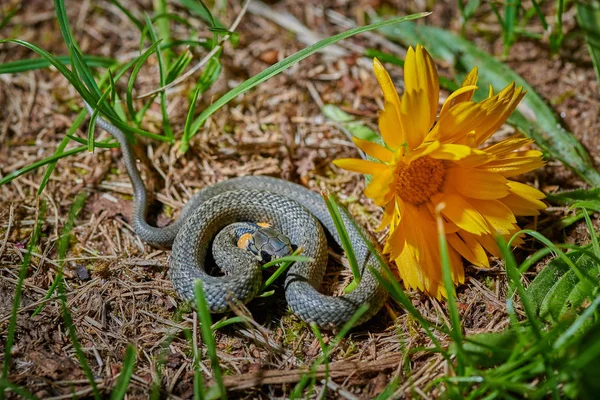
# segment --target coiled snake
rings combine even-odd
[[[342,296],[327,296],[318,292],[327,264],[327,242],[322,226],[340,244],[340,240],[323,198],[318,194],[300,185],[267,176],[245,176],[216,183],[197,192],[183,208],[178,219],[166,227],[153,227],[146,222],[147,196],[145,186],[137,169],[134,155],[125,135],[105,119],[98,117],[96,124],[114,137],[120,144],[125,165],[133,187],[134,203],[131,225],[141,240],[153,246],[164,247],[173,246],[169,262],[169,276],[178,295],[186,301],[194,300],[194,280],[201,279],[210,312],[217,313],[227,311],[231,302],[248,302],[258,293],[262,282],[261,264],[250,252],[236,247],[235,243],[227,243],[227,239],[213,242],[213,255],[220,268],[225,272],[225,276],[212,276],[205,271],[205,264],[210,244],[220,230],[237,221],[267,222],[290,239],[291,243],[304,249],[302,255],[312,258],[310,262],[296,262],[288,269],[285,281],[285,296],[291,310],[306,322],[313,322],[324,328],[336,328],[347,322],[362,304],[369,303],[369,308],[358,323],[367,321],[381,308],[387,297],[387,293],[367,266],[378,267],[361,235],[346,213],[342,213],[362,276],[360,283],[353,291]],[[94,111],[86,104],[89,114]]]

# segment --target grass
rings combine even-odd
[[[415,323],[418,336],[426,339],[415,347],[405,349],[404,376],[394,375],[378,395],[377,399],[394,398],[406,393],[401,385],[413,381],[411,361],[424,356],[442,358],[448,370],[446,375],[430,381],[422,391],[452,398],[579,398],[592,395],[598,391],[595,379],[600,351],[600,296],[597,277],[600,266],[600,246],[590,213],[600,211],[600,195],[597,188],[564,193],[549,198],[553,204],[578,209],[577,220],[584,220],[589,232],[590,245],[582,246],[556,242],[531,229],[520,232],[536,239],[545,246],[519,264],[507,243],[499,239],[503,268],[510,292],[505,304],[510,323],[500,331],[475,334],[465,331],[466,322],[461,319],[461,295],[453,286],[446,239],[441,225],[438,230],[444,283],[448,298],[441,309],[448,318],[433,319],[413,304],[414,297],[405,292],[386,263],[371,245],[371,250],[380,267],[372,270],[394,300]],[[64,2],[55,0],[58,21],[68,55],[54,55],[33,44],[17,39],[3,39],[0,43],[15,43],[36,52],[40,57],[0,64],[0,73],[19,73],[53,66],[85,100],[96,106],[85,138],[77,137],[76,132],[85,123],[86,111],[81,110],[57,147],[53,155],[26,165],[0,178],[1,186],[39,168],[47,167],[36,192],[41,199],[58,161],[82,153],[117,147],[112,139],[96,141],[93,130],[95,117],[100,114],[124,130],[133,141],[143,137],[174,146],[181,140],[179,150],[188,151],[190,141],[216,112],[229,102],[326,47],[354,35],[387,27],[427,15],[422,13],[351,29],[319,41],[285,58],[239,84],[211,103],[197,115],[201,94],[209,90],[223,73],[222,50],[217,48],[225,36],[233,43],[239,38],[214,16],[211,9],[201,2],[182,0],[181,4],[205,21],[212,38],[206,41],[198,40],[192,23],[168,12],[168,3],[163,0],[154,0],[154,14],[140,17],[117,0],[110,0],[140,33],[139,53],[124,61],[82,53],[72,34]],[[79,327],[67,298],[70,289],[65,286],[64,269],[68,253],[74,240],[73,229],[87,196],[82,194],[75,197],[57,244],[57,272],[42,299],[58,299],[63,328],[68,334],[72,351],[95,398],[104,398],[110,390],[112,399],[123,399],[131,388],[136,367],[147,355],[143,347],[127,346],[122,360],[116,359],[120,371],[108,389],[96,385],[97,367],[92,365],[78,334]],[[478,13],[496,12],[506,55],[521,37],[533,37],[546,42],[554,53],[559,51],[565,39],[561,20],[571,5],[563,1],[504,2],[502,10],[493,2],[486,12],[485,1],[459,1],[464,36],[469,33],[469,24],[476,22]],[[225,361],[219,358],[215,330],[235,329],[248,321],[242,317],[227,318],[214,323],[207,309],[201,285],[196,285],[196,308],[203,343],[191,337],[193,384],[193,395],[195,399],[227,398]],[[190,100],[181,137],[176,132],[170,118],[166,91],[162,90],[142,99],[136,91],[141,71],[151,62],[156,61],[159,87],[164,87],[179,79],[194,62],[191,50],[199,47],[213,52],[188,95]],[[13,365],[12,355],[24,283],[34,254],[43,237],[47,203],[40,199],[36,220],[19,268],[5,341],[0,388],[0,400],[13,393],[25,398],[36,398],[29,390],[9,380]],[[308,369],[289,390],[291,398],[326,397],[332,370],[330,364],[336,352],[367,308],[363,307],[335,336],[327,337],[315,326],[309,326],[320,352],[308,362]],[[167,335],[160,356],[154,361],[157,369],[150,391],[152,399],[165,395],[163,370],[173,352],[170,345],[182,339],[179,334]],[[322,112],[356,136],[372,137],[374,131],[357,118],[330,104]],[[327,201],[355,278],[346,291],[352,290],[360,280],[360,274],[333,194]],[[141,128],[156,99],[164,132],[157,134]],[[299,252],[285,259],[261,290],[265,296],[271,284],[295,261],[307,261]],[[589,32],[595,32],[594,10],[577,5],[580,23]],[[593,166],[578,152],[576,167],[583,177],[594,184]],[[377,49],[368,49],[366,55],[402,66],[402,59]],[[556,257],[530,283],[532,266],[551,253]],[[539,38],[527,28],[534,17],[549,34]],[[0,17],[0,29],[9,23],[19,10],[15,7]],[[319,384],[315,373],[322,365],[325,369],[323,390],[316,394]],[[563,152],[550,146],[547,154],[570,163]],[[32,317],[43,315],[47,301],[33,309]],[[187,36],[181,37],[176,23],[189,28]],[[594,51],[593,35],[587,34],[590,51]],[[457,80],[441,81],[450,90]],[[210,362],[210,375],[204,368],[204,357]],[[441,40],[434,48],[449,50]],[[190,47],[178,53],[181,43]],[[594,65],[598,66],[596,54],[592,52]],[[451,48],[451,54],[466,54]],[[502,63],[501,75],[507,73]],[[205,374],[213,379],[206,382]]]

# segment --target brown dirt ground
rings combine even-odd
[[[67,299],[83,349],[100,388],[113,386],[128,343],[134,343],[139,350],[128,398],[146,398],[157,375],[161,353],[166,359],[162,373],[162,397],[185,398],[192,397],[192,352],[183,330],[196,332],[193,316],[180,305],[165,272],[168,253],[141,244],[128,225],[131,208],[131,189],[117,150],[97,150],[95,154],[84,153],[60,161],[43,195],[49,205],[43,233],[27,277],[17,327],[10,380],[43,397],[91,394],[61,318],[59,304],[52,300],[36,318],[30,315],[56,276],[57,239],[76,194],[86,190],[90,195],[73,231],[74,237],[67,264]],[[361,223],[371,229],[377,226],[380,211],[362,196],[363,179],[331,166],[332,159],[357,154],[344,132],[321,116],[318,102],[337,104],[375,128],[381,96],[372,72],[358,64],[356,53],[337,59],[316,55],[222,108],[193,140],[191,150],[184,157],[165,144],[143,140],[138,146],[145,178],[165,210],[157,219],[159,224],[168,223],[195,190],[214,182],[246,174],[267,174],[300,182],[315,190],[327,189],[338,194]],[[426,389],[427,383],[448,371],[442,357],[417,353],[405,362],[412,374],[412,384],[402,368],[405,350],[430,344],[414,320],[396,305],[392,304],[366,325],[356,328],[332,355],[332,377],[328,398],[373,398],[394,375],[402,378],[398,396],[437,397],[438,388]],[[244,388],[231,393],[232,398],[274,398],[288,394],[299,374],[294,370],[310,364],[319,354],[318,343],[308,327],[288,312],[279,292],[275,297],[254,301],[249,308],[262,327],[227,328],[216,333],[219,356],[230,388]],[[42,70],[0,77],[0,172],[2,176],[52,154],[83,104],[76,92],[56,71]],[[524,76],[562,117],[565,125],[586,145],[595,161],[599,162],[600,99],[593,69],[581,37],[574,33],[573,11],[566,14],[567,39],[559,55],[551,56],[543,42],[520,40],[505,61]],[[0,188],[0,241],[0,278],[0,342],[4,343],[17,274],[39,208],[34,196],[45,170],[40,168]],[[235,49],[228,45],[223,56],[224,73],[215,86],[199,100],[198,111],[231,87],[305,46],[292,34],[258,14],[247,13],[239,27],[240,43]],[[67,7],[74,34],[84,52],[127,59],[137,50],[139,37],[122,13],[107,1],[68,1]],[[503,269],[497,264],[486,272],[467,267],[468,281],[457,292],[465,333],[502,330],[508,323],[505,307],[507,285]],[[55,54],[66,54],[51,2],[31,0],[0,34],[27,40]],[[351,19],[362,16],[361,10],[380,4],[377,0],[273,3],[273,10],[290,13],[313,31],[324,37],[343,30],[324,16],[324,10],[334,10]],[[559,163],[550,161],[544,169],[526,177],[528,182],[548,191],[586,186]],[[496,54],[501,53],[497,24],[488,9],[483,6],[468,34]],[[175,133],[182,132],[192,79],[169,92],[169,111]],[[432,322],[446,320],[445,304],[411,292],[412,303]],[[427,23],[458,30],[458,18],[452,2],[438,2]],[[152,57],[138,78],[138,94],[157,87],[157,64]],[[33,55],[21,47],[3,45],[0,51],[0,61],[19,60]],[[160,108],[154,103],[142,125],[150,131],[161,132]],[[400,14],[425,10],[425,1],[385,3]],[[588,232],[579,224],[560,234],[559,240],[584,241]],[[152,1],[123,1],[133,13],[152,12]],[[346,41],[343,46],[377,47],[372,38],[363,35]],[[253,382],[247,374],[268,369],[271,385]],[[241,8],[233,1],[222,19],[230,24]],[[540,219],[539,223],[561,216],[565,211],[557,208]],[[169,4],[172,12],[186,13],[179,5]],[[400,85],[401,72],[398,68],[391,73]],[[204,361],[203,368],[210,377],[210,362]],[[328,276],[333,282],[339,275],[336,271]]]

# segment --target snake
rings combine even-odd
[[[342,242],[323,196],[299,184],[268,176],[241,176],[212,184],[196,192],[183,207],[178,218],[167,226],[155,227],[147,223],[148,197],[145,185],[137,168],[135,156],[127,136],[118,128],[97,114],[96,126],[110,134],[120,144],[122,157],[133,189],[132,229],[141,240],[154,247],[172,249],[168,261],[168,276],[180,299],[194,304],[194,288],[197,280],[201,281],[208,308],[211,313],[224,313],[231,309],[232,304],[249,302],[259,293],[262,283],[263,265],[252,252],[238,247],[235,242],[236,224],[263,222],[284,235],[294,246],[302,248],[302,254],[311,261],[296,261],[287,269],[283,285],[286,301],[292,312],[305,322],[315,324],[321,328],[336,329],[347,323],[365,303],[369,306],[356,321],[356,326],[368,321],[381,309],[387,298],[387,292],[373,271],[380,271],[379,257],[371,251],[369,233],[353,221],[348,211],[340,206],[341,214],[360,273],[360,282],[351,292],[336,296],[326,295],[319,291],[327,267],[328,247],[326,232],[341,246]],[[220,277],[208,272],[210,244],[214,261],[223,273]],[[92,115],[94,110],[86,103],[87,112]]]

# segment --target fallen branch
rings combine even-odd
[[[264,370],[233,376],[229,376],[223,377],[225,387],[230,390],[240,390],[252,388],[263,385],[274,385],[298,382],[305,374],[309,373],[310,369],[309,367],[290,370]],[[388,369],[395,369],[402,362],[403,354],[399,354],[382,359],[367,362],[355,361],[340,361],[329,364],[329,378],[335,378],[344,377],[354,374],[362,374],[372,372],[379,372]],[[317,378],[323,378],[325,374],[326,365],[321,365],[317,367],[315,374]]]

